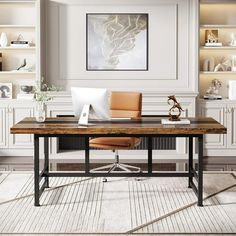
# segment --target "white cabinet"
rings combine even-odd
[[[33,137],[32,135],[20,134],[14,135],[16,134],[10,134],[10,127],[17,123],[26,117],[33,117],[34,115],[34,108],[33,104],[28,104],[27,106],[24,104],[13,104],[15,105],[10,105],[8,111],[8,122],[9,122],[8,126],[9,130],[8,129],[9,139],[9,148],[32,148],[33,146]]]
[[[6,130],[6,112],[7,108],[6,106],[2,106],[1,108],[0,106],[0,148],[2,148],[7,147]]]
[[[205,145],[204,143],[205,151],[205,155],[214,156],[236,156],[236,101],[231,101],[226,99],[213,101],[208,101],[200,99],[198,104],[198,115],[201,116],[212,117],[223,125],[227,128],[227,134],[222,134],[206,135],[205,138]]]
[[[33,152],[33,135],[16,135],[10,134],[10,128],[15,124],[21,120],[26,117],[34,117],[34,106],[33,102],[27,101],[19,101],[15,100],[3,101],[2,99],[0,106],[0,156],[14,156],[31,155]]]
[[[226,112],[227,116],[227,142],[227,147],[230,148],[235,148],[236,150],[236,101],[235,104],[230,104],[227,108]]]

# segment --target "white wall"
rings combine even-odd
[[[140,90],[138,91],[165,93],[185,93],[195,95],[198,89],[198,0],[90,0],[48,0],[46,6],[46,77],[49,82],[62,86],[68,90],[72,86],[106,87],[112,89]],[[149,71],[86,71],[86,13],[149,13]]]

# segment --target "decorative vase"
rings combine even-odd
[[[1,47],[6,47],[8,43],[8,41],[6,33],[2,32],[0,38],[0,43]]]
[[[41,123],[45,121],[46,117],[46,107],[44,102],[38,101],[40,102],[36,102],[35,113],[35,117],[36,121]]]

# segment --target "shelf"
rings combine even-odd
[[[5,24],[4,25],[0,25],[0,28],[35,28],[35,25],[14,25],[8,24],[10,25]]]
[[[217,28],[219,29],[219,28],[223,29],[227,29],[236,28],[236,25],[200,25],[201,30],[202,29],[206,29],[204,28],[208,29]]]
[[[23,4],[21,3],[26,4],[34,4],[37,2],[33,0],[26,1],[28,0],[2,0],[1,2],[0,0],[0,5],[2,3],[6,4],[7,3],[17,3],[20,4],[18,3]]]
[[[14,47],[9,46],[5,47],[0,47],[0,51],[3,50],[35,50],[36,49],[35,45],[34,47],[21,47],[23,48],[19,47]]]
[[[203,50],[236,50],[236,45],[235,47],[231,46],[227,46],[213,47],[205,46],[201,46],[200,49]]]
[[[220,75],[218,74],[232,74],[232,75],[236,74],[236,72],[230,71],[222,71],[218,72],[206,71],[200,71],[200,74],[207,74],[211,75],[212,73],[212,75],[216,74]]]
[[[25,75],[28,74],[26,75],[31,74],[33,75],[37,73],[36,72],[32,72],[22,71],[0,71],[0,75],[8,74],[11,75],[12,74],[13,75],[18,74]]]

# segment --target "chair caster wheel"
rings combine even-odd
[[[107,182],[107,178],[103,178],[102,182],[105,182],[103,183]]]
[[[141,178],[135,178],[135,181],[141,181]]]

